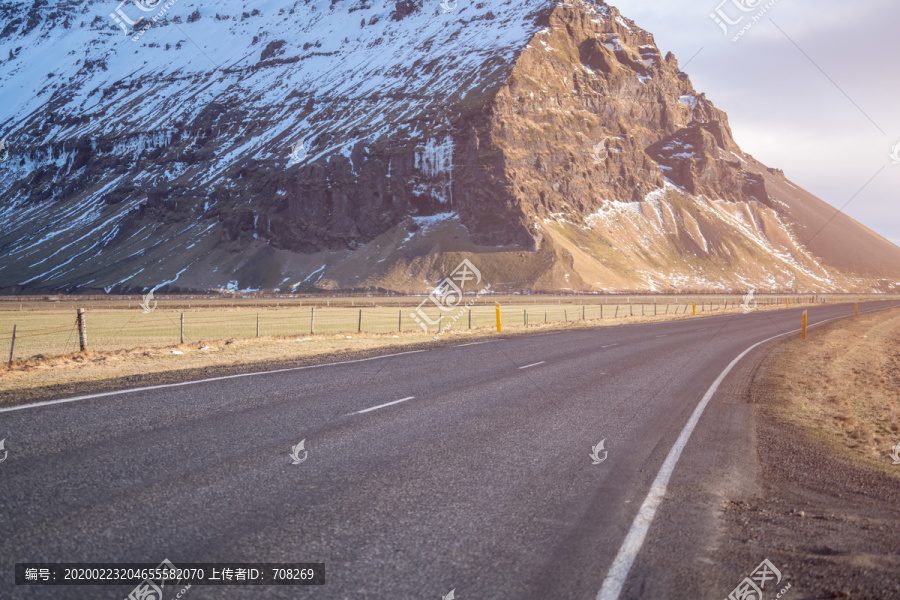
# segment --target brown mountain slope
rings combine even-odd
[[[430,6],[381,0],[349,6],[334,2],[328,12],[287,0],[272,0],[263,13],[292,15],[288,20],[247,12],[240,18],[205,18],[175,27],[162,21],[147,35],[140,81],[134,80],[131,54],[100,35],[86,60],[75,36],[40,6],[31,18],[46,42],[26,48],[0,67],[12,84],[27,83],[27,64],[42,52],[58,55],[60,76],[50,86],[41,80],[23,114],[6,115],[16,154],[0,170],[0,252],[0,291],[276,290],[319,291],[382,289],[417,293],[428,290],[467,257],[495,289],[503,291],[781,290],[820,291],[900,289],[900,249],[740,151],[724,113],[695,88],[672,54],[662,56],[652,36],[601,0],[482,2],[447,13]],[[183,28],[226,68],[214,69],[202,54],[179,53]],[[206,10],[198,0],[182,0],[185,10]],[[11,25],[11,41],[29,34]]]
[[[342,264],[326,268],[316,287],[331,289],[362,287],[424,291],[465,257],[476,263],[496,289],[547,291],[719,290],[728,289],[791,290],[891,289],[900,278],[900,249],[796,186],[740,150],[732,135],[727,116],[694,88],[671,54],[663,59],[651,35],[621,16],[614,7],[578,2],[556,4],[537,20],[540,28],[519,53],[505,81],[479,116],[461,119],[454,134],[451,194],[457,214],[412,219],[359,249]]]

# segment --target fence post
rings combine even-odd
[[[617,305],[616,303],[615,308],[614,318],[617,318],[618,307],[618,303]]]
[[[11,367],[13,363],[14,350],[16,337],[17,325],[14,324],[12,335],[11,346],[9,360],[9,367]]]
[[[314,315],[315,307],[311,307],[310,329],[310,334],[314,334]]]
[[[260,335],[259,320],[259,314],[257,311],[256,318],[256,335],[257,339]]]
[[[564,309],[564,320],[566,323],[568,322],[567,317],[567,309]]]
[[[547,312],[545,309],[545,315],[544,322],[546,325],[547,321]]]
[[[361,333],[362,313],[362,309],[360,309],[359,312],[358,329],[358,333]]]
[[[629,301],[629,316],[633,316],[633,307],[631,303]]]
[[[79,308],[77,311],[77,322],[79,334],[79,341],[80,351],[84,352],[87,347],[87,341],[86,326],[84,312],[85,312],[83,308]]]
[[[527,309],[523,309],[523,322],[525,327],[527,327]]]
[[[402,333],[402,309],[401,309],[399,310],[398,311],[398,333]]]
[[[583,305],[582,315],[582,319],[583,321],[586,320],[585,317],[585,306]],[[601,317],[602,315],[602,307],[601,309]]]
[[[438,331],[439,333],[442,329],[442,321],[443,315],[442,312],[439,316]]]
[[[180,344],[184,344],[184,314],[183,311],[180,315]]]
[[[472,329],[471,318],[472,313],[471,309],[468,309],[468,329]]]

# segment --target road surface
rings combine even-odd
[[[724,598],[747,573],[723,573],[721,581],[698,579],[694,590],[670,586],[672,561],[654,561],[654,552],[684,553],[683,569],[714,547],[717,501],[754,483],[752,414],[741,397],[753,368],[782,334],[797,335],[802,310],[793,309],[649,324],[537,334],[321,366],[239,376],[0,410],[0,434],[10,455],[0,466],[0,598],[122,599],[134,586],[48,587],[14,585],[14,563],[31,562],[325,562],[327,585],[300,587],[191,587],[184,599],[317,598],[440,598],[455,590],[455,599],[594,599],[603,587],[606,598]],[[810,307],[810,325],[852,315],[853,304]],[[305,439],[306,460],[293,465],[290,449]],[[662,478],[666,484],[659,507],[646,500]],[[861,313],[890,308],[890,301],[861,304]],[[599,465],[589,455],[602,439],[607,453]],[[720,375],[744,351],[763,340],[726,374]],[[708,406],[694,414],[706,394]]]

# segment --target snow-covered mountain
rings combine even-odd
[[[496,289],[830,289],[880,288],[900,279],[900,250],[741,152],[721,111],[694,89],[672,54],[662,57],[651,36],[603,2],[404,0],[394,2],[269,0],[249,5],[230,0],[211,5],[192,0],[73,1],[0,3],[0,132],[9,153],[0,165],[0,288],[10,291],[188,289],[363,289],[424,290],[464,257],[472,258]]]

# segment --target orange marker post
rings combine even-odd
[[[858,316],[858,303],[856,303],[855,306],[855,316]]]
[[[807,321],[808,317],[807,312],[805,310],[802,316],[802,335],[801,339],[806,341],[807,335]]]
[[[692,307],[693,315],[696,315],[696,303],[694,302],[692,302]]]
[[[500,307],[499,303],[495,302],[497,333],[501,332],[501,322]]]

